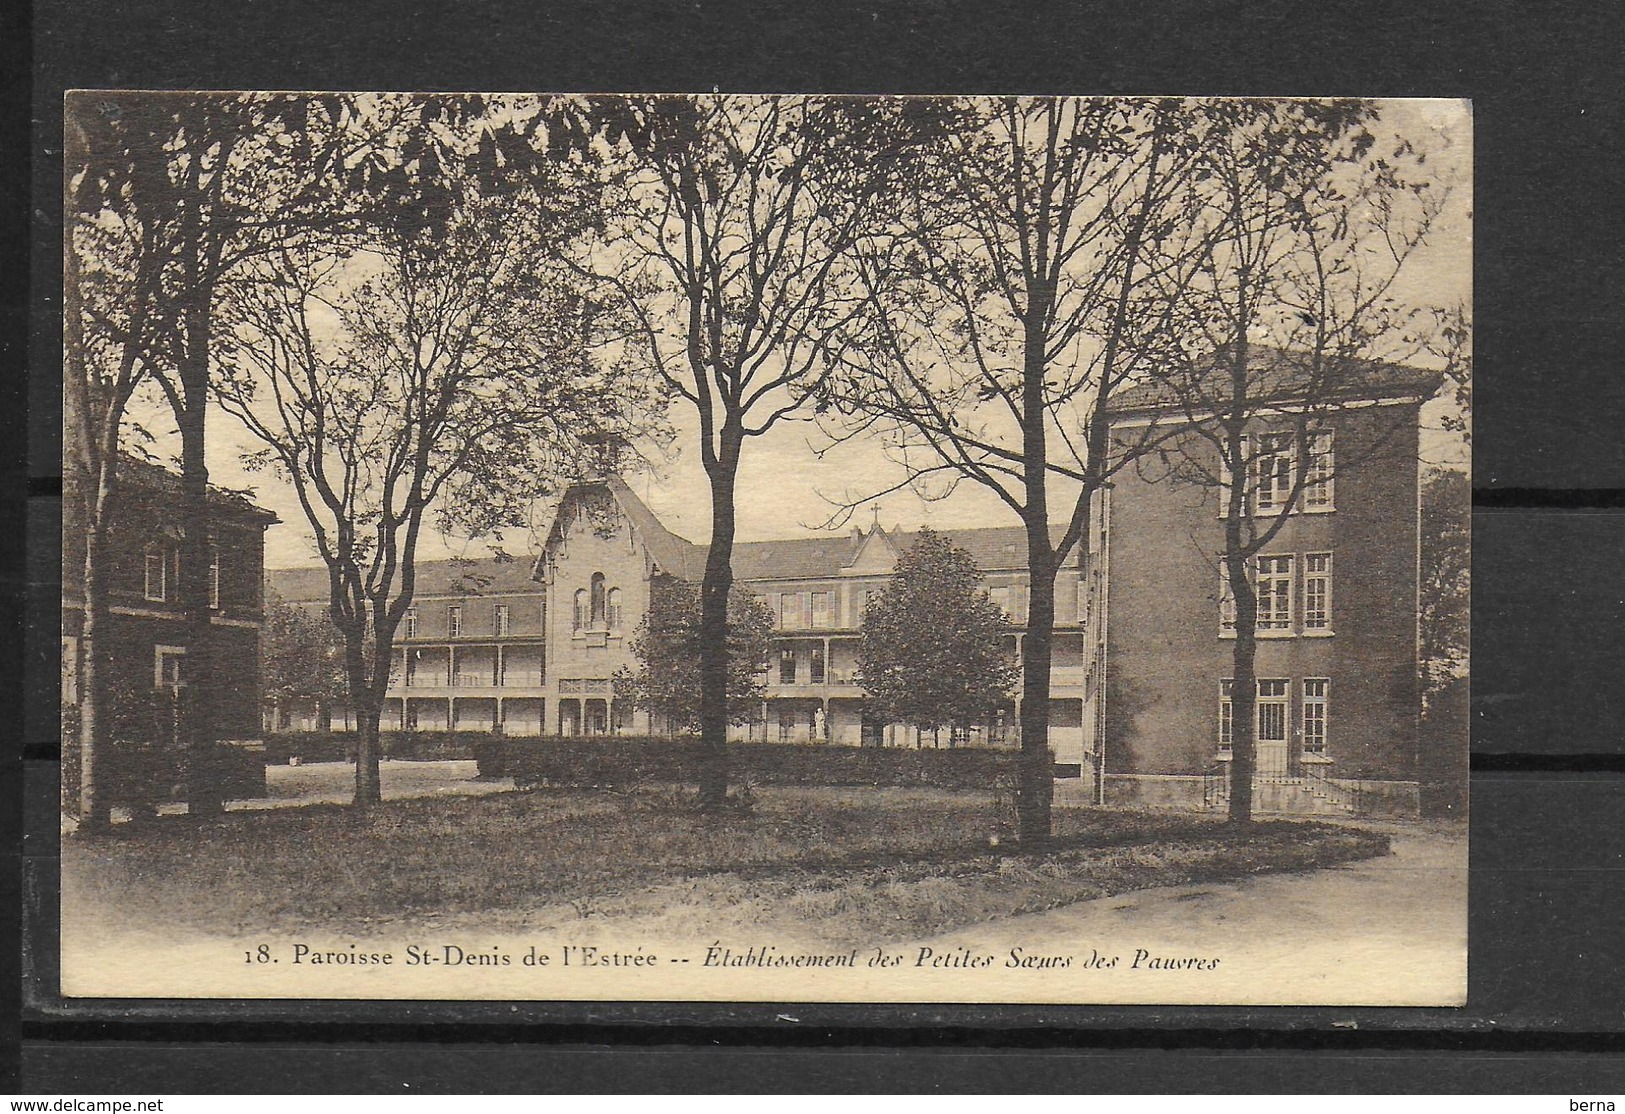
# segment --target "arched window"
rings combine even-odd
[[[584,629],[587,623],[588,615],[588,593],[586,589],[578,589],[575,594],[574,599],[573,629],[579,631]]]
[[[591,622],[594,627],[604,627],[606,619],[606,597],[605,578],[602,573],[594,573],[591,579]]]
[[[608,627],[613,630],[620,630],[622,623],[621,598],[621,589],[612,587],[607,594],[606,614]]]

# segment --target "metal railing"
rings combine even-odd
[[[1313,795],[1345,811],[1355,814],[1362,814],[1366,804],[1363,786],[1359,780],[1335,780],[1306,765],[1301,775]]]
[[[1362,814],[1366,806],[1366,795],[1361,781],[1337,780],[1327,776],[1311,766],[1302,766],[1296,772],[1269,770],[1255,771],[1253,779],[1254,790],[1267,786],[1297,787],[1308,793],[1313,799],[1350,814]],[[1202,773],[1202,807],[1208,810],[1227,808],[1231,797],[1231,770],[1228,761],[1209,765]]]

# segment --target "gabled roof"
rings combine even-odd
[[[705,549],[669,531],[618,474],[611,473],[606,476],[574,482],[564,491],[543,547],[544,554],[561,541],[571,505],[595,493],[601,493],[611,499],[630,526],[659,571],[678,578],[697,582],[703,574],[706,553]],[[539,558],[531,567],[534,578],[540,563]]]
[[[147,492],[179,500],[183,493],[181,475],[168,468],[121,451],[118,462],[118,480],[128,489]],[[268,525],[281,521],[275,513],[253,503],[246,492],[210,485],[208,489],[208,505],[214,512],[254,519]]]
[[[1249,346],[1246,398],[1251,406],[1289,405],[1307,400],[1314,403],[1429,397],[1438,390],[1443,376],[1438,372],[1377,360],[1327,357],[1318,376],[1311,366],[1309,353],[1253,344]],[[1116,417],[1174,412],[1188,408],[1200,412],[1230,404],[1232,381],[1225,353],[1222,348],[1206,361],[1206,370],[1173,373],[1114,393],[1107,408]]]

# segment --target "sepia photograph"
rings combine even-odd
[[[73,90],[64,105],[61,995],[74,998],[1403,1006],[1462,1006],[1468,997],[1468,701],[1472,382],[1472,106],[1459,100]]]

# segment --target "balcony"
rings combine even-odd
[[[444,674],[416,674],[404,685],[398,677],[393,680],[388,690],[389,697],[413,696],[430,697],[460,696],[512,696],[532,694],[545,684],[545,674],[537,671],[510,671],[505,674],[502,684],[497,684],[491,674],[464,674],[449,678]]]
[[[864,690],[853,674],[830,671],[822,681],[814,682],[802,674],[793,682],[781,682],[776,673],[764,680],[767,698],[794,698],[798,697],[815,698],[859,698],[865,695]]]

